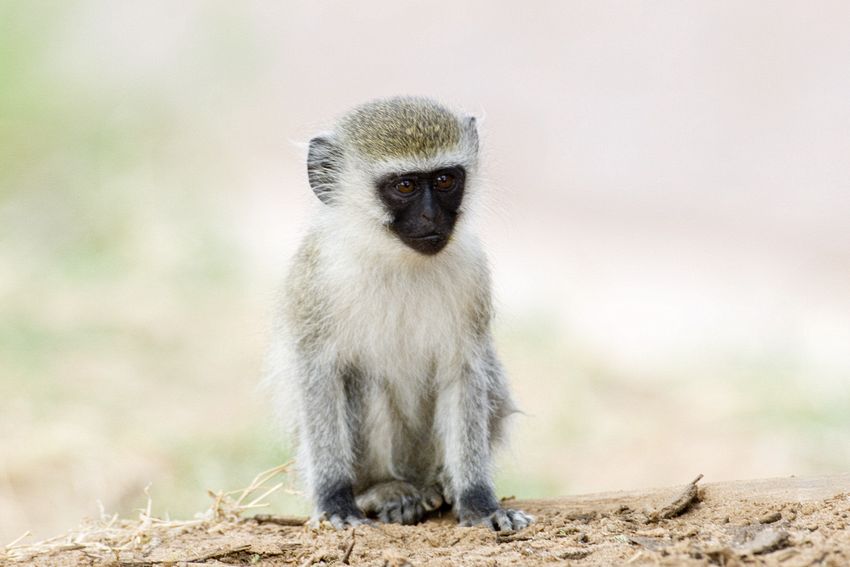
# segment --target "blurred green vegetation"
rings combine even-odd
[[[257,473],[290,459],[265,412],[269,410],[254,392],[259,376],[263,338],[257,335],[241,336],[240,324],[263,325],[262,298],[249,298],[240,252],[221,194],[230,178],[229,163],[216,154],[215,136],[206,136],[207,125],[163,94],[161,84],[141,82],[126,84],[96,76],[94,64],[79,72],[61,66],[61,46],[73,24],[76,2],[24,3],[0,3],[0,381],[2,452],[0,497],[5,519],[0,525],[2,540],[31,527],[39,536],[58,531],[95,511],[95,500],[102,499],[108,511],[127,515],[144,503],[143,487],[149,483],[157,512],[188,518],[209,505],[206,489],[227,490],[247,485]],[[304,503],[295,497],[280,495],[275,499],[279,510],[303,511]],[[219,53],[233,53],[234,36],[222,33]]]

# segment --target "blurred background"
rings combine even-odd
[[[189,518],[210,503],[205,491],[245,487],[256,473],[289,459],[258,386],[277,287],[314,198],[306,182],[303,142],[346,109],[376,96],[428,94],[481,116],[488,208],[479,221],[492,260],[499,313],[494,330],[524,414],[516,420],[512,446],[500,456],[500,494],[539,497],[685,483],[702,471],[709,481],[850,471],[850,4],[843,2],[539,2],[522,6],[491,2],[126,2],[70,1],[0,1],[0,544],[31,530],[35,537],[57,535],[99,509],[130,515],[145,503],[148,484],[156,513]],[[278,494],[272,511],[303,514],[308,508],[299,496]]]

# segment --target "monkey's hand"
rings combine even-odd
[[[348,513],[344,511],[327,511],[322,513],[309,524],[316,529],[323,519],[328,522],[336,529],[344,529],[372,523],[371,520],[367,519],[359,510],[355,513]]]
[[[344,529],[372,523],[369,519],[365,518],[360,512],[359,515],[339,513],[332,513],[324,512],[321,518],[328,521],[335,529]]]
[[[461,513],[460,518],[460,525],[465,526],[483,526],[488,527],[495,531],[503,532],[518,531],[528,526],[533,522],[533,518],[522,511],[510,509],[504,509],[500,508],[489,514],[481,516],[477,516]]]
[[[519,510],[501,508],[491,489],[485,486],[477,486],[463,492],[455,509],[461,526],[484,526],[489,527],[495,531],[517,531],[530,525],[533,521],[532,517]]]
[[[320,498],[320,510],[312,524],[317,524],[322,520],[327,520],[335,529],[343,529],[360,525],[371,523],[365,516],[355,503],[352,491],[350,485],[340,487],[334,491],[329,491]]]

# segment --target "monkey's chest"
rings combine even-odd
[[[455,306],[437,297],[427,290],[399,289],[381,293],[363,293],[361,298],[340,311],[335,331],[337,347],[342,355],[368,374],[382,377],[391,383],[399,381],[403,383],[427,381],[433,377],[438,358],[452,355],[462,339],[462,327]]]
[[[440,464],[438,442],[435,426],[435,407],[440,388],[438,370],[446,360],[454,360],[464,341],[463,324],[464,307],[445,292],[446,285],[428,278],[395,279],[389,284],[379,278],[373,281],[352,281],[352,291],[357,294],[356,300],[340,306],[336,313],[335,341],[341,357],[357,368],[364,382],[359,435],[364,470],[363,477],[377,480],[389,478],[431,478]]]

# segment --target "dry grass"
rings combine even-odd
[[[64,535],[33,543],[22,543],[31,533],[26,533],[0,549],[0,561],[27,563],[35,558],[73,550],[79,551],[94,561],[101,562],[115,561],[124,564],[133,564],[137,556],[144,556],[163,541],[193,529],[204,528],[211,533],[222,530],[222,525],[236,523],[243,513],[268,506],[267,497],[285,487],[282,481],[269,486],[274,479],[289,472],[291,463],[285,463],[258,474],[248,486],[242,489],[228,492],[207,491],[213,501],[209,508],[191,520],[158,519],[152,515],[152,499],[146,488],[147,504],[136,520],[120,519],[117,514],[108,515],[102,507],[100,519],[85,521],[77,528]]]

